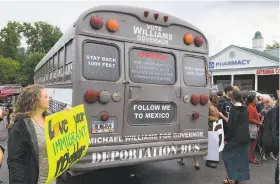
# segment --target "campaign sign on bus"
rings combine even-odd
[[[47,184],[53,181],[79,160],[86,154],[89,144],[89,137],[88,126],[83,104],[70,109],[69,111],[65,110],[46,117],[45,123],[46,123],[45,133],[46,137],[46,143],[48,159],[49,171],[48,175]]]

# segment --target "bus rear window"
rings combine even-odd
[[[190,57],[184,57],[183,62],[183,71],[184,83],[189,86],[198,86],[196,87],[206,86],[207,81],[206,80],[205,62],[202,58]]]
[[[117,47],[110,45],[99,44],[93,43],[85,43],[83,49],[83,75],[86,79],[90,80],[109,81],[114,81],[114,82],[118,80],[120,76],[120,53]]]
[[[174,84],[176,80],[175,59],[173,55],[168,53],[160,52],[148,51],[137,49],[132,49],[130,52],[129,59],[130,57],[129,66],[130,66],[129,70],[131,82],[132,81],[136,83],[156,84],[165,85],[169,85]]]

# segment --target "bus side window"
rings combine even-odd
[[[64,71],[65,73],[64,80],[67,81],[71,81],[72,79],[72,70],[73,54],[73,47],[72,40],[70,41],[66,44],[65,60],[65,67]]]
[[[57,81],[57,77],[58,79],[57,75],[58,61],[58,56],[57,52],[54,56],[53,64],[54,62],[53,67],[53,83],[56,83]]]
[[[71,81],[72,77],[72,62],[67,64],[66,63],[65,70],[65,81]]]
[[[65,61],[64,52],[64,48],[61,48],[58,53],[58,80],[59,82],[63,81],[63,68]]]

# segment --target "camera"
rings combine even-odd
[[[3,110],[7,112],[8,114],[7,116],[8,124],[10,124],[10,119],[11,119],[10,117],[13,112],[13,106],[12,102],[8,101],[3,101],[3,103],[0,103],[0,108],[2,105]],[[10,95],[9,96],[9,97],[16,96],[20,95],[18,94],[20,93],[15,93]]]

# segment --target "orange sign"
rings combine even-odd
[[[261,69],[256,71],[256,75],[273,75],[280,74],[280,69],[278,68],[274,69]]]

